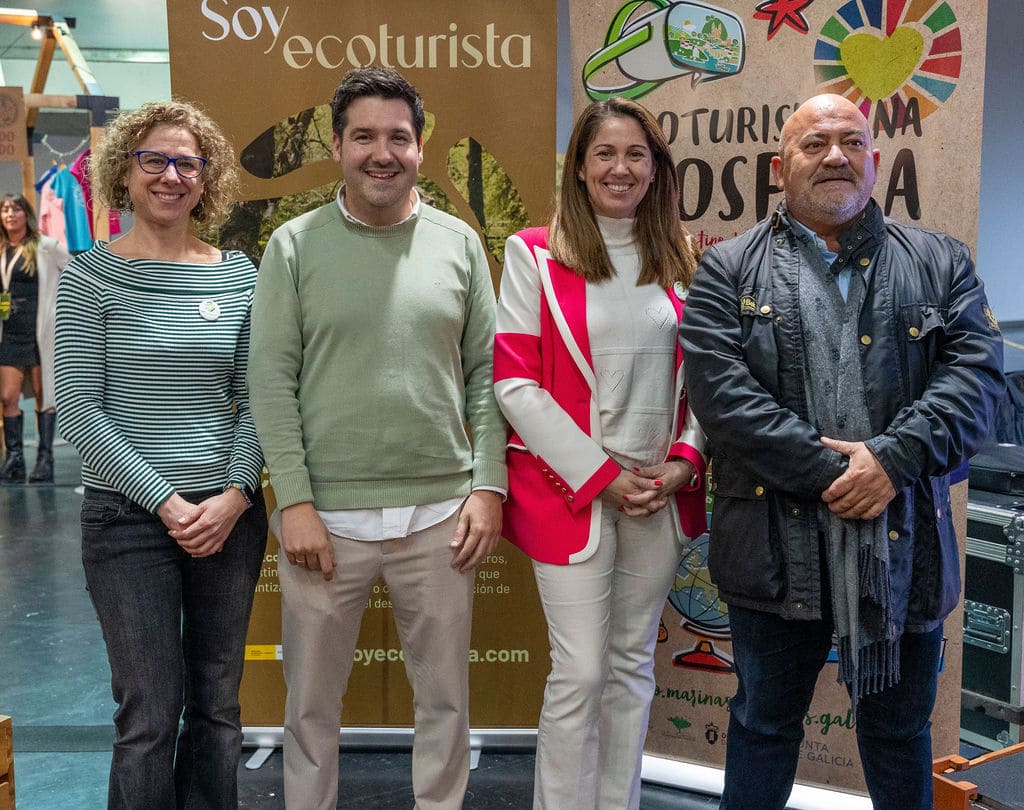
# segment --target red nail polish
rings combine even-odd
[[[661,487],[664,483],[660,480],[656,480],[653,482],[656,487]]]
[[[638,473],[640,468],[638,467],[633,467],[631,468],[633,472],[637,472]]]

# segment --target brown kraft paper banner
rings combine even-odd
[[[220,0],[167,0],[173,95],[198,103],[218,121],[233,144],[243,169],[241,199],[214,238],[221,246],[242,249],[257,262],[272,230],[283,222],[334,197],[340,173],[330,158],[331,128],[328,101],[347,70],[369,64],[394,66],[416,86],[425,100],[427,123],[419,189],[428,201],[476,227],[488,249],[496,290],[505,237],[519,229],[543,221],[552,195],[555,136],[556,3],[546,0],[429,4],[400,0],[387,4],[325,3],[314,0],[270,0],[261,3]],[[474,727],[535,727],[549,663],[545,628],[529,562],[506,542],[478,569],[471,661],[471,721]],[[369,595],[342,719],[349,726],[412,726],[412,702],[386,588],[381,581]],[[281,630],[277,540],[271,534],[253,609],[241,695],[244,726],[281,726],[285,694],[280,658]]]

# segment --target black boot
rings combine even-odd
[[[22,434],[23,430],[23,414],[11,417],[3,417],[4,438],[6,447],[6,458],[0,469],[0,484],[23,484],[25,480],[25,464],[23,452]]]
[[[56,420],[56,412],[36,412],[38,435],[38,449],[36,465],[28,479],[30,483],[53,483],[54,479],[53,459],[52,450]]]

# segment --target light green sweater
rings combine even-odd
[[[254,300],[249,371],[251,409],[280,508],[309,500],[320,510],[407,506],[436,502],[463,495],[480,486],[507,488],[504,458],[505,426],[491,392],[495,298],[486,258],[476,233],[462,221],[422,204],[416,217],[399,225],[374,228],[349,222],[334,201],[284,224],[273,233],[260,266]]]

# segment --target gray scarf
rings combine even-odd
[[[899,631],[892,619],[886,513],[873,520],[848,520],[833,514],[824,503],[819,505],[819,524],[826,529],[825,549],[830,580],[833,618],[839,645],[839,680],[849,687],[855,712],[861,695],[874,693],[899,681]],[[848,295],[845,303],[834,278],[817,248],[798,235],[809,271],[799,274],[800,306],[807,363],[805,384],[812,417],[823,436],[852,441],[862,441],[873,436],[864,389],[857,324],[867,290],[862,269],[854,257],[874,254],[879,245],[862,245],[867,250],[844,251],[831,269],[838,272],[844,262],[854,265]]]

